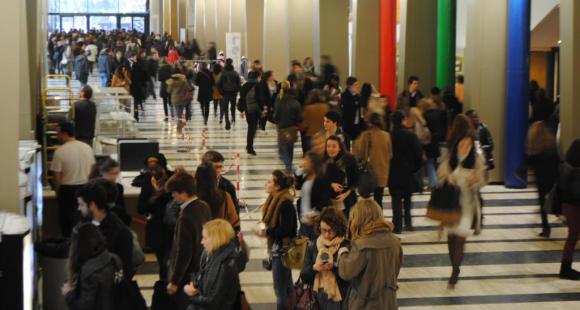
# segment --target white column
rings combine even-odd
[[[264,5],[264,25],[263,42],[264,46],[263,51],[263,65],[266,70],[273,70],[279,80],[283,80],[287,75],[289,71],[290,54],[289,53],[289,33],[288,10],[288,0],[265,0]]]

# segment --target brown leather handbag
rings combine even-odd
[[[287,128],[278,129],[278,142],[281,144],[294,144],[297,140],[298,133],[298,129],[296,126],[292,126]]]

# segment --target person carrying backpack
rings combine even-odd
[[[255,156],[256,154],[254,147],[254,140],[256,133],[260,114],[263,108],[263,104],[257,87],[261,77],[261,73],[258,71],[253,71],[249,73],[247,82],[242,87],[240,93],[240,99],[238,107],[239,111],[245,114],[248,125],[246,149],[248,153]],[[227,116],[227,110],[226,112],[226,129],[229,129],[229,122]],[[227,100],[226,95],[224,95],[224,101]],[[222,73],[222,76],[228,71],[226,71]]]
[[[218,81],[218,88],[223,97],[221,104],[221,114],[225,113],[226,119],[226,130],[230,130],[231,126],[229,117],[228,116],[228,105],[230,105],[231,117],[232,123],[235,123],[235,108],[237,95],[240,90],[241,80],[239,75],[234,69],[233,64],[233,60],[230,58],[228,58],[223,72],[222,72]]]

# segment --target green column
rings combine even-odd
[[[455,78],[455,62],[456,28],[456,0],[438,0],[437,9],[437,38],[436,61],[436,84],[439,88],[443,88],[449,86],[453,87]]]

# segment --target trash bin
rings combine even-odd
[[[67,275],[69,239],[49,239],[39,243],[35,246],[36,250],[39,255],[39,259],[42,270],[42,310],[56,310],[67,309],[66,302],[60,290],[67,279]]]
[[[24,309],[24,282],[23,261],[25,245],[24,244],[24,239],[30,230],[30,226],[26,217],[19,215],[10,213],[0,212],[0,309],[10,309],[19,310]]]

